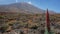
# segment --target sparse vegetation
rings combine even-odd
[[[43,27],[46,27],[44,26],[45,22],[46,21],[45,18],[47,17],[44,14],[17,14],[17,15],[16,14],[11,15],[11,14],[2,15],[2,16],[0,15],[0,18],[4,19],[2,21],[4,21],[3,23],[5,23],[5,25],[4,26],[2,26],[3,24],[1,25],[2,26],[1,28],[3,29],[1,30],[2,32],[6,32],[6,30],[10,30],[8,29],[11,25],[13,30],[15,30],[15,29],[20,29],[23,30],[22,28],[26,28],[32,30],[33,29],[34,32],[35,30],[40,32],[41,31],[41,27],[42,27],[42,29],[43,29]],[[52,25],[54,27],[54,29],[60,29],[59,26],[60,26],[60,21],[59,22],[60,18],[59,15],[57,16],[57,14],[56,15],[50,15],[50,22],[51,22],[51,24],[54,24]],[[4,18],[3,16],[5,16]],[[40,29],[38,30],[38,29]],[[35,33],[37,33],[35,32]],[[15,15],[16,15],[16,16]],[[0,20],[1,21],[1,20]],[[0,22],[1,23],[1,22]],[[6,25],[7,24],[7,25]],[[59,24],[59,25],[58,25]],[[44,30],[43,30],[44,31]],[[56,33],[56,32],[55,32]]]

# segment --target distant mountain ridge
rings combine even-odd
[[[45,13],[45,10],[41,9],[38,8],[30,4],[26,3],[12,3],[14,4],[5,5],[1,5],[0,8],[0,12],[14,12],[21,13],[34,14],[41,14]],[[52,13],[52,14],[56,12],[51,11],[50,13]]]

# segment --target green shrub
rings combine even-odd
[[[0,15],[0,19],[3,19],[5,17],[1,16]]]
[[[2,33],[6,32],[6,30],[7,30],[9,26],[7,25],[5,25],[1,27],[0,30]]]

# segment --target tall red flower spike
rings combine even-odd
[[[46,22],[47,28],[49,33],[50,31],[50,26],[49,17],[49,13],[47,8],[46,17]]]

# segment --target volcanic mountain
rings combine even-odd
[[[33,14],[40,14],[45,13],[45,10],[38,8],[36,6],[26,3],[12,3],[14,4],[4,5],[0,5],[0,12],[11,12],[16,13],[20,13]],[[53,11],[53,13],[54,13],[54,12]]]

